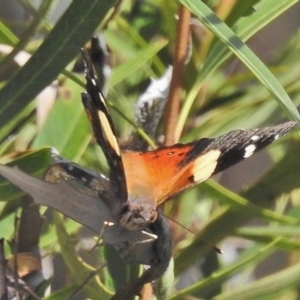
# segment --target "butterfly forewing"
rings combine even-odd
[[[215,174],[222,171],[257,152],[288,132],[295,124],[293,121],[276,126],[262,129],[239,130],[233,131],[214,139],[205,138],[189,144],[177,144],[173,146],[161,148],[155,151],[143,152],[128,152],[123,154],[123,159],[126,175],[129,195],[143,199],[148,197],[155,200],[157,206],[179,192],[202,182]],[[138,165],[140,168],[133,167]]]
[[[94,71],[92,63],[89,56],[85,50],[82,50],[82,53],[86,67],[86,93],[82,93],[82,101],[89,119],[91,123],[96,140],[102,149],[107,160],[110,170],[110,179],[114,184],[115,191],[118,198],[118,204],[125,202],[127,199],[126,179],[122,161],[120,148],[118,144],[113,123],[107,110],[105,100],[103,95],[96,75]]]
[[[212,139],[210,143],[203,152],[201,144],[201,140],[195,142],[195,146],[189,155],[189,158],[182,164],[188,164],[193,161],[195,156],[197,157],[203,153],[208,157],[215,151],[219,151],[220,155],[217,159],[216,167],[211,175],[216,174],[245,159],[272,143],[280,137],[287,133],[295,126],[296,122],[287,122],[276,126],[259,129],[237,130],[233,131],[214,139]],[[195,169],[201,169],[201,164],[195,164]]]

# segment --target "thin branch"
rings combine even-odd
[[[178,119],[183,78],[185,63],[188,47],[190,27],[190,11],[182,5],[181,5],[179,9],[179,19],[177,25],[177,37],[174,56],[173,71],[168,102],[166,106],[166,118],[164,132],[165,138],[164,145],[171,145],[177,142],[175,139],[175,129]]]

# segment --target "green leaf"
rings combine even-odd
[[[221,269],[216,271],[208,276],[204,279],[179,291],[172,296],[171,299],[172,300],[182,299],[183,296],[192,294],[193,293],[198,292],[208,286],[213,285],[224,282],[228,278],[239,271],[246,265],[250,262],[252,263],[257,262],[274,252],[274,246],[280,241],[280,237],[275,239],[268,244],[263,246],[256,246],[246,255],[245,255],[233,263],[226,267],[221,268]],[[234,299],[241,299],[239,298],[231,298]]]
[[[110,79],[109,86],[112,87],[117,84],[119,83],[142,66],[149,60],[153,58],[157,53],[159,51],[167,44],[167,41],[163,40],[161,40],[150,44],[149,46],[144,49],[140,51],[131,59],[119,66],[115,68],[114,69],[112,75]]]
[[[216,300],[239,299],[247,300],[266,299],[274,299],[279,296],[283,295],[287,295],[287,291],[291,289],[298,289],[300,285],[299,276],[300,278],[300,263],[296,263],[289,267],[272,275],[263,278],[247,285],[244,285],[223,293],[214,298]]]
[[[300,249],[300,243],[295,240],[290,238],[286,238],[286,236],[291,236],[293,233],[293,236],[297,236],[299,231],[299,227],[297,226],[292,227],[284,226],[271,226],[269,227],[241,228],[237,230],[237,236],[250,240],[262,243],[268,243],[278,237],[281,237],[280,241],[277,245],[277,247],[286,250],[295,250]]]
[[[82,92],[82,88],[72,81],[68,80],[64,88],[67,92],[67,98],[60,97],[56,102],[54,106],[50,112],[44,125],[38,134],[32,145],[33,147],[38,148],[47,146],[51,146],[56,148],[62,156],[76,162],[85,149],[91,137],[90,130],[90,126],[82,105],[80,93]]]
[[[286,216],[281,215],[274,212],[270,210],[265,209],[252,204],[253,203],[249,202],[244,198],[224,187],[215,181],[213,180],[208,180],[202,184],[202,189],[212,197],[217,199],[223,202],[233,209],[242,209],[250,215],[251,214],[254,216],[262,216],[265,220],[274,221],[280,222],[288,224],[297,224],[297,219]]]
[[[11,46],[14,46],[18,41],[18,39],[5,24],[1,21],[0,22],[0,43],[3,44],[7,44]]]
[[[92,274],[95,269],[82,262],[78,255],[77,256],[74,240],[71,236],[68,235],[64,227],[63,223],[63,217],[58,213],[54,213],[54,217],[58,239],[61,249],[61,253],[67,266],[71,273],[77,285],[82,285],[82,288],[91,299],[109,299],[112,295],[102,283],[96,272],[94,275]]]
[[[169,299],[174,283],[175,278],[174,277],[174,261],[172,257],[171,259],[167,270],[161,278],[157,280],[156,287],[156,292],[157,300],[162,300]]]
[[[75,285],[71,285],[69,286],[61,289],[51,294],[50,296],[42,298],[45,300],[56,300],[65,299],[69,299],[69,297],[79,288]]]
[[[95,30],[106,15],[109,9],[113,7],[116,1],[102,0],[96,0],[89,3],[83,0],[74,0],[44,42],[37,51],[26,64],[7,84],[0,92],[0,98],[6,101],[1,105],[0,114],[0,127],[2,127],[11,120],[25,108],[35,96],[53,81],[66,66],[77,54],[86,41],[89,40]],[[2,132],[3,136],[6,133]]]
[[[20,157],[20,158],[16,159],[8,164],[10,166],[15,166],[21,169],[25,172],[34,176],[40,178],[42,177],[46,169],[49,167],[51,160],[50,148],[45,148],[40,150],[31,152]],[[0,201],[9,201],[17,199],[25,193],[21,191],[12,184],[7,181],[7,180],[0,176]]]
[[[104,247],[100,247],[102,261],[106,261],[107,267],[104,271],[105,279],[105,286],[115,291],[117,291],[121,288],[127,283],[137,278],[141,275],[141,269],[140,265],[130,265],[123,260],[120,256],[118,252],[111,246]]]
[[[213,13],[205,4],[200,1],[194,0],[181,0],[180,2],[189,8],[207,28],[211,30],[220,40],[211,50],[202,67],[195,81],[195,83],[186,100],[180,116],[175,135],[179,136],[182,130],[184,123],[202,84],[204,79],[208,77],[219,66],[230,56],[232,52],[245,64],[270,92],[285,113],[292,119],[298,122],[300,128],[300,120],[299,113],[287,94],[271,72],[268,69],[246,45],[241,41],[245,41],[260,29],[289,7],[297,2],[296,0],[293,1],[287,0],[282,1],[270,0],[261,1],[260,6],[256,7],[257,11],[251,15],[240,19],[234,26],[232,30]]]

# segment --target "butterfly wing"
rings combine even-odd
[[[107,110],[104,97],[101,92],[100,85],[94,72],[92,64],[87,53],[83,50],[83,55],[86,66],[86,86],[87,92],[82,94],[82,100],[89,119],[92,125],[96,140],[103,150],[110,168],[110,181],[115,192],[116,197],[107,203],[113,215],[118,218],[121,224],[133,230],[141,228],[146,224],[154,221],[157,216],[156,207],[177,193],[201,182],[246,158],[268,145],[281,136],[287,133],[296,123],[288,122],[277,126],[261,129],[239,130],[233,131],[218,138],[212,139],[205,138],[189,144],[179,144],[169,147],[164,147],[154,151],[143,152],[121,151],[117,141],[113,124]]]
[[[82,101],[88,117],[91,123],[96,140],[102,149],[107,160],[110,170],[110,180],[117,196],[116,203],[108,203],[111,209],[117,211],[119,208],[120,204],[126,202],[127,196],[126,179],[121,155],[121,151],[117,140],[113,123],[107,109],[104,96],[103,97],[98,79],[94,71],[92,63],[88,54],[85,50],[81,50],[86,67],[86,92],[82,93]]]
[[[287,122],[276,126],[259,129],[238,130],[232,131],[224,135],[214,139],[212,139],[208,146],[203,150],[202,141],[195,142],[195,146],[186,159],[182,163],[183,166],[189,164],[194,161],[194,169],[193,173],[194,178],[193,181],[197,184],[203,181],[201,173],[202,166],[201,153],[207,156],[208,159],[213,152],[217,157],[217,152],[219,152],[219,156],[217,158],[217,164],[210,176],[216,174],[241,161],[247,158],[275,141],[282,136],[288,133],[296,124],[295,122]]]
[[[183,190],[200,183],[212,176],[222,171],[257,152],[288,132],[295,126],[295,122],[288,122],[277,126],[260,129],[240,130],[233,131],[214,139],[205,138],[188,144],[177,144],[173,146],[161,148],[157,150],[143,153],[131,152],[127,152],[123,154],[129,197],[138,198],[142,199],[147,198],[153,199],[158,206],[169,198]]]

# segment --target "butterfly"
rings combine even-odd
[[[295,126],[296,122],[287,122],[276,126],[259,129],[239,130],[232,131],[217,138],[205,138],[185,144],[176,144],[172,146],[162,147],[152,151],[140,151],[121,150],[116,137],[114,125],[108,112],[105,99],[102,92],[90,58],[84,50],[82,52],[86,68],[86,92],[82,92],[82,101],[86,112],[91,124],[96,141],[102,149],[107,160],[110,170],[109,179],[114,190],[114,199],[107,199],[106,203],[115,219],[123,226],[131,230],[139,230],[156,220],[158,215],[157,207],[177,194],[204,181],[210,177],[249,157],[287,133]]]

